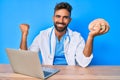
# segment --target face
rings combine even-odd
[[[61,32],[66,31],[67,27],[71,20],[70,15],[70,13],[65,9],[59,9],[61,10],[57,10],[54,15],[53,18],[55,29],[59,32]]]

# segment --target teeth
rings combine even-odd
[[[63,26],[63,24],[58,24],[58,26]]]

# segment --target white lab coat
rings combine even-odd
[[[83,50],[85,46],[85,42],[83,38],[81,37],[80,33],[71,31],[68,27],[68,34],[64,42],[64,51],[66,60],[69,66],[70,65],[77,65],[77,64],[83,67],[89,66],[88,65],[91,61],[93,57],[93,55],[92,55],[89,57],[85,57],[83,53]],[[37,52],[41,51],[42,58],[43,60],[43,64],[46,65],[53,65],[54,56],[55,52],[56,41],[54,27],[50,27],[52,28],[49,28],[46,30],[41,31],[39,34],[34,40],[32,44],[29,49],[29,50],[33,51],[37,51]]]

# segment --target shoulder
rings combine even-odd
[[[37,39],[41,39],[49,37],[49,35],[52,29],[52,27],[51,27],[49,28],[48,28],[39,32],[39,33],[36,37]]]
[[[45,36],[49,35],[53,27],[49,27],[51,28],[48,28],[39,32],[38,36]]]
[[[73,37],[82,37],[81,33],[76,31],[72,31],[72,30],[68,28],[69,35]]]
[[[40,31],[39,35],[40,34],[49,34],[51,31],[53,27],[49,27],[51,28],[48,28],[44,30]]]
[[[84,39],[81,34],[82,33],[75,31],[70,30],[72,29],[68,29],[69,35],[71,38],[72,39],[77,40],[75,41],[79,40],[78,41],[84,40]]]

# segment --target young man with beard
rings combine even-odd
[[[79,65],[82,67],[86,67],[91,61],[93,57],[92,51],[93,47],[93,41],[95,36],[106,33],[109,29],[107,26],[108,26],[108,24],[105,20],[101,19],[97,19],[90,23],[92,24],[89,25],[90,29],[90,30],[86,43],[85,42],[82,36],[78,32],[74,32],[68,28],[68,24],[70,23],[71,19],[71,12],[72,8],[70,4],[65,2],[60,2],[62,3],[57,4],[54,9],[54,14],[53,19],[54,25],[46,30],[41,31],[37,37],[34,40],[32,44],[28,49],[27,46],[27,38],[29,27],[29,25],[25,24],[21,24],[20,27],[22,33],[22,37],[20,47],[23,50],[29,50],[39,52],[41,52],[42,58],[42,63],[45,65]],[[102,29],[103,26],[106,29]]]

